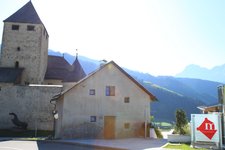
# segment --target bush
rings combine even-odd
[[[182,126],[182,131],[183,135],[191,135],[191,133],[190,124],[186,124],[183,128]],[[179,130],[175,127],[175,128],[172,134],[181,134]]]
[[[183,127],[183,128],[185,135],[191,135],[191,129],[190,124],[185,124],[187,125]]]

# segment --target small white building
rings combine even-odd
[[[56,110],[59,116],[55,123],[55,138],[103,138],[108,139],[132,137],[144,137],[146,134],[146,125],[150,120],[150,102],[155,101],[156,97],[154,96],[120,67],[114,62],[112,61],[103,65],[96,71],[90,74],[75,84],[69,89],[64,91],[54,98],[53,101],[56,101]]]

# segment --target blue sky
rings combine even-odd
[[[174,75],[182,71],[188,64],[196,64],[207,68],[211,68],[225,63],[225,0],[129,0],[65,0],[61,1],[49,0],[31,0],[48,31],[50,36],[49,43],[49,48],[56,51],[65,52],[75,55],[77,48],[80,55],[99,60],[105,59],[109,61],[113,60],[122,67],[149,73],[153,75]],[[27,0],[0,0],[0,21],[5,19],[29,1]],[[0,34],[2,34],[3,22],[0,25]]]

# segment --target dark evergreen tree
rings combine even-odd
[[[179,109],[177,110],[176,111],[176,129],[179,134],[185,134],[184,126],[185,127],[187,125],[188,121],[187,120],[185,111],[181,110],[183,109]]]

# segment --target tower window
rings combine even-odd
[[[25,85],[29,85],[29,82],[25,81]]]
[[[34,31],[35,30],[35,26],[31,25],[28,25],[27,27],[27,31]]]
[[[19,25],[12,25],[12,30],[19,30]]]
[[[17,60],[15,63],[15,68],[19,68],[19,62]]]
[[[20,51],[20,47],[17,47],[17,51]]]

